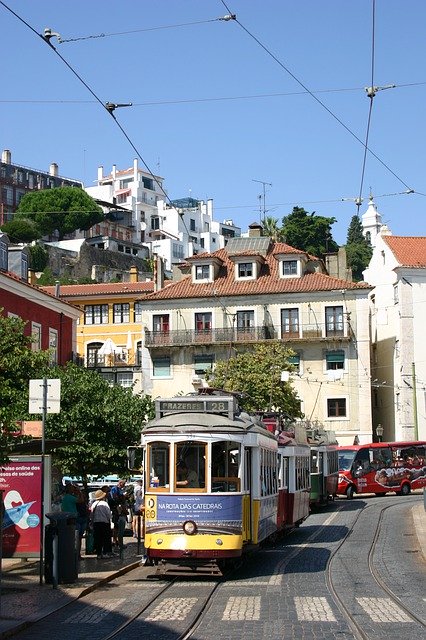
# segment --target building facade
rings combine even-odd
[[[25,334],[33,338],[32,349],[37,350],[50,350],[50,361],[52,365],[63,365],[75,358],[76,350],[76,326],[80,313],[77,308],[41,290],[27,281],[28,264],[25,258],[25,250],[22,254],[24,264],[19,267],[15,259],[15,273],[10,270],[8,260],[8,239],[6,235],[0,233],[0,314],[11,317],[18,317],[26,322]]]
[[[5,223],[13,219],[12,213],[16,211],[22,197],[29,191],[45,189],[56,187],[71,186],[82,188],[82,183],[72,179],[62,177],[58,175],[58,166],[55,162],[51,164],[48,172],[43,171],[12,163],[12,159],[10,150],[3,150],[0,165],[0,226]]]
[[[154,397],[194,392],[205,384],[205,373],[219,360],[228,359],[234,350],[249,349],[253,344],[277,340],[294,350],[295,374],[291,374],[291,382],[301,401],[301,408],[307,420],[320,423],[336,432],[340,444],[372,441],[368,296],[371,289],[366,283],[355,283],[328,276],[321,262],[301,251],[282,243],[275,243],[264,237],[230,239],[226,247],[215,252],[199,254],[188,259],[190,274],[147,297],[143,307],[144,343],[142,369],[144,390]]]
[[[401,440],[426,439],[426,347],[423,322],[426,315],[426,237],[409,237],[395,236],[383,225],[376,239],[371,261],[364,273],[365,280],[374,287],[370,295],[371,317],[373,399],[373,425],[383,427],[383,440]]]
[[[142,300],[150,293],[154,291],[154,281],[138,282],[137,269],[131,269],[129,282],[76,285],[63,285],[56,287],[42,287],[44,291],[58,298],[70,302],[79,309],[79,316],[76,337],[76,363],[97,371],[112,384],[129,387],[135,384],[135,391],[141,391],[141,371],[143,338],[142,333]]]

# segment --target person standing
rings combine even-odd
[[[101,490],[97,490],[95,493],[95,498],[90,508],[91,512],[91,517],[93,525],[94,541],[94,546],[98,559],[108,557],[113,557],[111,539],[111,510],[106,500],[107,494]]]
[[[142,533],[143,525],[142,527],[143,519],[144,493],[142,480],[136,480],[134,487],[134,494],[133,517],[132,527],[133,529],[133,537],[141,539]]]
[[[119,479],[116,485],[111,488],[108,495],[108,503],[110,507],[112,515],[113,531],[113,545],[123,547],[123,537],[125,528],[127,511],[126,506],[126,499],[124,489],[127,480]]]

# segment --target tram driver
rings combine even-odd
[[[176,485],[179,486],[183,486],[189,488],[199,488],[199,480],[198,475],[195,470],[189,469],[187,465],[183,460],[178,463],[178,476],[182,479],[177,480]]]

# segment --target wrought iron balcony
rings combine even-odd
[[[292,342],[320,340],[324,341],[349,339],[343,328],[338,327],[305,325],[300,327],[300,330],[285,331],[271,326],[266,326],[243,328],[235,328],[229,327],[198,331],[193,330],[145,331],[145,346],[149,348],[176,347],[200,344],[255,343],[260,341],[279,340],[286,342]]]

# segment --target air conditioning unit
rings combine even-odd
[[[202,384],[202,379],[198,376],[194,376],[196,375],[192,376],[192,384],[197,386]]]

